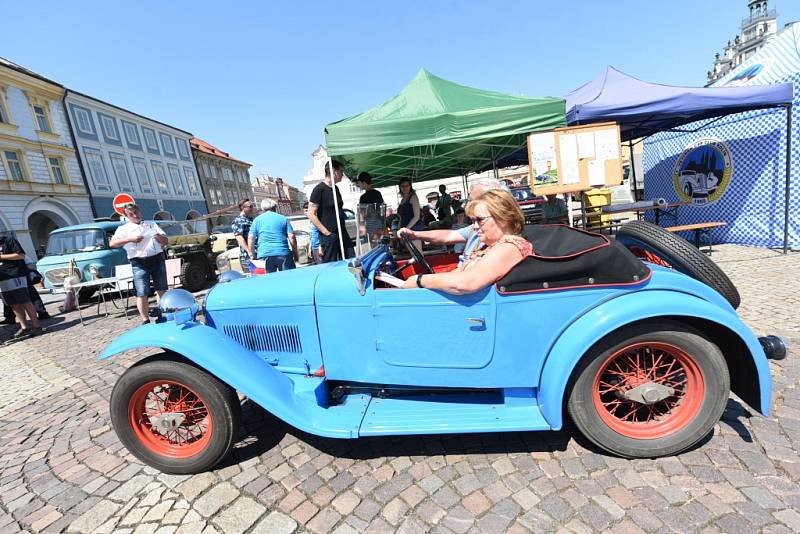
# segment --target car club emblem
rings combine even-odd
[[[718,200],[724,193],[729,185],[733,170],[733,163],[730,149],[724,141],[718,138],[702,138],[687,146],[678,158],[673,171],[673,183],[676,191],[682,200],[690,202],[695,205],[703,205],[710,204]]]

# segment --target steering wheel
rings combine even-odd
[[[408,262],[403,268],[413,263],[418,263],[424,272],[421,274],[433,274],[434,271],[420,250],[414,245],[412,240],[408,237],[407,233],[400,236],[403,243],[411,255],[413,260]]]

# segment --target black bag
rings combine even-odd
[[[43,280],[41,273],[35,269],[29,269],[28,276],[28,280],[30,285],[36,285],[40,284]]]

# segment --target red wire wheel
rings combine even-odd
[[[635,256],[641,259],[650,263],[672,269],[672,265],[668,262],[655,253],[646,249],[640,247],[632,246],[629,249]]]
[[[203,399],[189,387],[177,381],[156,380],[145,383],[136,390],[130,398],[128,415],[132,430],[141,443],[154,453],[170,458],[183,459],[193,457],[207,447],[214,430],[213,419]],[[168,414],[183,414],[183,421],[173,429],[162,434],[152,423]]]
[[[126,370],[114,386],[110,400],[110,413],[113,426],[120,440],[127,449],[142,462],[163,472],[178,474],[194,474],[210,470],[228,453],[238,433],[241,406],[235,390],[204,370],[172,355],[162,355],[140,362]]]
[[[655,342],[634,343],[615,352],[600,366],[594,378],[593,395],[594,406],[603,422],[611,429],[624,436],[636,439],[658,439],[669,435],[683,428],[694,419],[702,406],[704,395],[704,381],[702,372],[693,358],[677,346]],[[631,399],[631,391],[641,387],[660,388],[661,393],[658,399],[651,402]]]

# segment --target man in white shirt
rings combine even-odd
[[[167,288],[167,282],[165,258],[161,247],[169,242],[165,232],[154,222],[150,221],[144,222],[139,207],[132,203],[125,206],[124,212],[129,222],[118,227],[109,243],[110,248],[123,247],[132,266],[133,275],[137,306],[143,324],[149,323],[148,308],[148,298],[151,279],[159,300]]]

